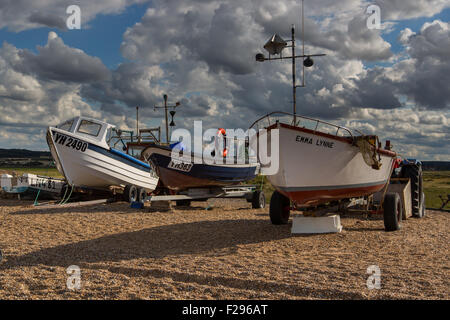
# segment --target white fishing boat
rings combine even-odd
[[[300,56],[295,54],[295,28],[292,24],[291,33],[291,39],[286,41],[278,35],[271,37],[264,47],[269,53],[268,59],[264,54],[258,53],[255,58],[259,62],[288,59],[292,62],[293,113],[289,114],[285,112],[272,112],[254,122],[250,127],[257,130],[263,129],[252,139],[251,143],[268,144],[267,148],[273,152],[280,151],[277,158],[278,170],[269,174],[268,179],[276,190],[273,194],[270,205],[270,216],[273,224],[287,223],[291,207],[296,208],[334,202],[367,196],[377,192],[387,185],[393,170],[396,157],[396,153],[391,150],[389,141],[383,150],[377,136],[371,135],[365,135],[357,130],[353,130],[331,123],[298,115],[296,111],[296,88],[305,86],[305,67],[311,67],[314,63],[312,57],[325,55],[323,54],[305,54],[305,49],[303,41],[303,52]],[[303,70],[301,84],[297,85],[295,62],[298,58],[302,59]],[[282,55],[282,51],[289,46],[292,52],[291,56]],[[272,141],[267,137],[278,136],[273,134],[274,130],[278,131],[279,140]],[[265,160],[260,164],[263,173]],[[302,30],[304,34],[304,25]]]
[[[25,173],[19,177],[7,174],[3,174],[1,177],[1,187],[4,192],[9,193],[25,195],[30,195],[35,196],[39,193],[40,198],[57,198],[60,196],[62,188],[65,182],[63,179],[61,179],[45,176],[28,173]]]
[[[377,137],[364,135],[361,132],[315,119],[300,116],[296,115],[297,124],[293,126],[293,115],[282,112],[273,112],[256,121],[251,127],[255,129],[267,129],[257,136],[262,141],[268,141],[270,150],[272,151],[271,140],[264,137],[276,128],[279,132],[278,151],[279,149],[278,170],[276,174],[268,175],[268,179],[275,189],[298,205],[314,205],[335,200],[364,196],[380,191],[387,183],[391,174],[396,155],[387,145],[385,150],[380,148]]]
[[[75,117],[55,127],[49,127],[47,131],[47,142],[59,172],[64,175],[68,183],[72,186],[96,189],[108,189],[112,186],[118,186],[125,187],[126,193],[130,193],[135,197],[137,193],[144,192],[148,193],[154,190],[159,179],[148,164],[112,147],[114,145],[112,139],[115,129],[113,125],[94,119],[83,117]]]

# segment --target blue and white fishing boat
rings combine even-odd
[[[47,141],[58,170],[66,179],[71,186],[95,189],[108,189],[112,186],[119,186],[134,190],[141,189],[147,192],[154,191],[158,182],[158,178],[147,162],[146,163],[110,146],[114,145],[111,140],[114,135],[115,126],[98,120],[84,117],[75,117],[55,127],[49,127],[47,131]]]

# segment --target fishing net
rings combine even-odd
[[[380,155],[377,151],[376,145],[378,138],[377,136],[361,136],[356,138],[356,144],[359,148],[364,160],[367,165],[376,170],[380,169],[382,164]]]

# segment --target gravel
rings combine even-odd
[[[214,200],[192,203],[193,207],[174,208],[170,211],[156,212],[147,207],[142,210],[131,209],[127,203],[102,204],[86,207],[43,209],[32,206],[32,202],[0,199],[0,247],[4,257],[0,264],[0,299],[449,299],[449,267],[448,250],[450,222],[448,212],[429,211],[423,219],[410,218],[403,222],[402,229],[395,232],[385,232],[381,218],[358,215],[342,217],[343,232],[335,234],[309,235],[291,235],[290,225],[276,226],[269,224],[268,208],[255,210],[244,200]],[[381,271],[381,289],[367,289],[367,267],[377,265]],[[73,265],[80,266],[81,287],[78,291],[67,288],[68,273],[67,268]]]

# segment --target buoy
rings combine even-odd
[[[226,130],[222,128],[219,128],[217,134],[218,135],[224,135],[225,137],[226,133]]]

